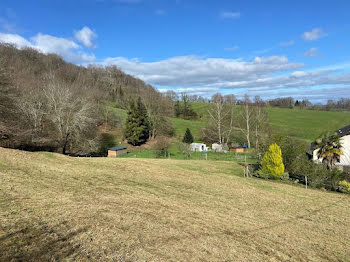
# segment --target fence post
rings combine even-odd
[[[305,177],[305,182],[306,190],[308,187],[308,179],[306,175]]]

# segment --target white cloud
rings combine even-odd
[[[77,31],[75,31],[75,38],[85,46],[92,49],[92,48],[96,48],[96,45],[92,42],[96,37],[97,39],[97,34],[88,27],[86,26],[84,26],[81,30]]]
[[[320,28],[313,28],[315,29],[311,29],[313,30],[309,32],[304,32],[302,36],[303,39],[307,41],[313,41],[318,39],[326,35],[324,31]]]
[[[29,47],[34,48],[44,53],[53,53],[57,54],[61,56],[69,62],[80,64],[91,63],[97,60],[93,54],[88,54],[83,51],[81,46],[72,40],[39,33],[33,37],[27,39],[17,34],[8,34],[0,33],[0,42],[13,44],[20,48]]]
[[[265,75],[282,71],[295,69],[304,66],[300,63],[290,63],[287,58],[283,56],[257,57],[252,61],[244,61],[232,59],[216,58],[204,58],[196,56],[182,56],[180,57],[175,57],[155,62],[142,62],[136,59],[128,59],[121,57],[107,58],[101,63],[104,65],[116,65],[127,73],[140,78],[148,83],[155,85],[176,87],[180,86],[184,87],[203,86],[214,86],[229,82],[235,82],[247,80],[252,80]]]
[[[241,13],[239,12],[232,12],[224,11],[226,12],[221,12],[220,15],[221,18],[228,19],[237,19],[241,17]]]
[[[308,50],[304,52],[304,56],[310,57],[314,57],[318,56],[317,49],[318,48],[313,47]]]
[[[293,40],[289,40],[291,41],[282,42],[281,41],[280,46],[284,46],[285,47],[294,45],[295,41]]]
[[[178,93],[183,92],[200,95],[207,96],[219,91],[229,90],[234,93],[245,92],[252,94],[270,94],[270,97],[277,93],[292,94],[296,90],[304,90],[306,95],[311,88],[322,87],[332,85],[335,89],[341,85],[350,85],[350,73],[341,74],[340,69],[316,69],[313,71],[308,71],[300,70],[304,65],[300,63],[294,63],[289,61],[286,57],[282,56],[257,57],[251,61],[217,58],[206,58],[195,56],[185,56],[181,57],[176,57],[154,62],[143,62],[137,59],[127,59],[122,57],[110,58],[105,59],[102,63],[104,65],[116,65],[124,71],[141,79],[148,83],[159,87],[161,91],[173,90]],[[280,74],[287,70],[288,74]],[[295,69],[296,71],[288,72]]]
[[[0,33],[0,42],[5,43],[13,44],[20,48],[25,47],[32,47],[32,45],[29,41],[17,34],[10,34]]]
[[[239,49],[239,46],[235,45],[236,46],[233,46],[225,48],[225,50],[230,51],[234,51]]]

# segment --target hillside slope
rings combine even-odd
[[[267,110],[271,127],[275,134],[283,136],[289,136],[305,140],[307,142],[311,142],[324,132],[331,131],[331,132],[350,124],[350,112],[341,112],[321,111],[315,110],[293,109],[268,107]],[[184,135],[186,128],[190,128],[190,129],[196,140],[199,140],[201,135],[200,129],[206,126],[208,119],[207,111],[211,104],[205,103],[193,103],[193,109],[203,118],[196,120],[186,120],[179,118],[170,118],[173,124],[176,136],[181,137]],[[126,117],[126,111],[119,109],[115,109],[117,113],[124,121]]]
[[[267,110],[271,127],[275,134],[285,136],[289,136],[302,139],[308,142],[311,142],[324,132],[331,131],[331,132],[350,124],[350,112],[321,111],[317,110],[297,109],[298,108],[291,109],[287,108],[267,107]],[[193,108],[199,115],[203,116],[204,120],[208,117],[207,111],[211,104],[205,103],[193,103]]]
[[[0,148],[0,261],[74,260],[126,261],[345,261],[349,259],[350,228],[349,223],[350,198],[344,195],[305,189],[300,187],[241,177],[241,168],[232,162],[192,161],[145,159],[71,158],[62,155],[49,153],[31,153]]]

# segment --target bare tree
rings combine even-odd
[[[45,98],[43,94],[43,90],[39,89],[30,89],[29,91],[24,93],[19,100],[17,104],[23,117],[26,121],[26,123],[29,127],[31,131],[31,140],[42,132],[44,118],[47,113],[47,106],[45,102]]]
[[[232,132],[234,128],[234,105],[235,101],[234,97],[227,97],[226,99],[219,93],[212,95],[212,105],[210,109],[208,109],[208,113],[210,117],[211,123],[206,129],[206,134],[211,137],[215,139],[215,141],[221,144],[227,144],[231,137]]]
[[[236,103],[236,99],[237,100],[235,95],[233,94],[227,94],[229,95],[225,95],[224,98],[224,103],[230,105],[234,105]]]
[[[259,146],[261,135],[263,127],[267,125],[268,123],[268,117],[267,113],[265,109],[265,104],[262,99],[258,96],[255,96],[254,101],[254,105],[255,131],[255,148],[257,149]]]
[[[74,95],[70,88],[66,85],[53,80],[52,80],[45,91],[45,95],[48,103],[48,111],[49,117],[53,124],[58,134],[58,139],[59,143],[62,148],[62,153],[66,154],[68,145],[78,142],[88,130],[96,126],[95,120],[92,116],[93,106],[90,102],[80,96]]]
[[[244,135],[246,139],[248,148],[252,147],[251,146],[251,129],[254,123],[254,119],[253,115],[254,113],[253,109],[251,105],[251,102],[248,95],[246,93],[243,100],[241,104],[241,108],[240,113],[241,121],[238,121],[238,128]]]

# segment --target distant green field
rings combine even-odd
[[[335,112],[311,110],[294,109],[272,108],[268,108],[269,119],[273,131],[277,134],[282,135],[286,135],[300,138],[310,142],[312,141],[324,132],[329,131],[335,131],[338,129],[350,124],[350,113],[346,112]]]
[[[206,123],[205,121],[199,120],[186,120],[178,118],[171,118],[176,136],[181,138],[184,136],[186,128],[188,128],[190,129],[192,134],[194,137],[195,141],[198,141],[200,138],[200,132],[201,128],[205,127]]]
[[[275,134],[286,136],[290,136],[302,139],[308,142],[312,141],[324,132],[336,130],[350,124],[350,112],[334,112],[313,110],[293,109],[276,108],[268,107],[267,109],[272,130]],[[184,135],[186,128],[190,128],[191,131],[196,141],[200,139],[200,129],[206,126],[208,116],[207,111],[210,104],[206,103],[194,103],[191,105],[201,118],[197,120],[186,120],[178,118],[170,118],[173,124],[176,136],[180,138]],[[126,115],[125,110],[113,108],[123,121],[125,121]]]
[[[310,142],[312,141],[324,132],[336,130],[350,124],[350,112],[336,112],[312,110],[295,109],[281,108],[267,107],[270,124],[273,132],[279,135],[296,137]],[[208,114],[207,111],[210,106],[208,103],[193,103],[192,107],[203,119],[207,119]]]

